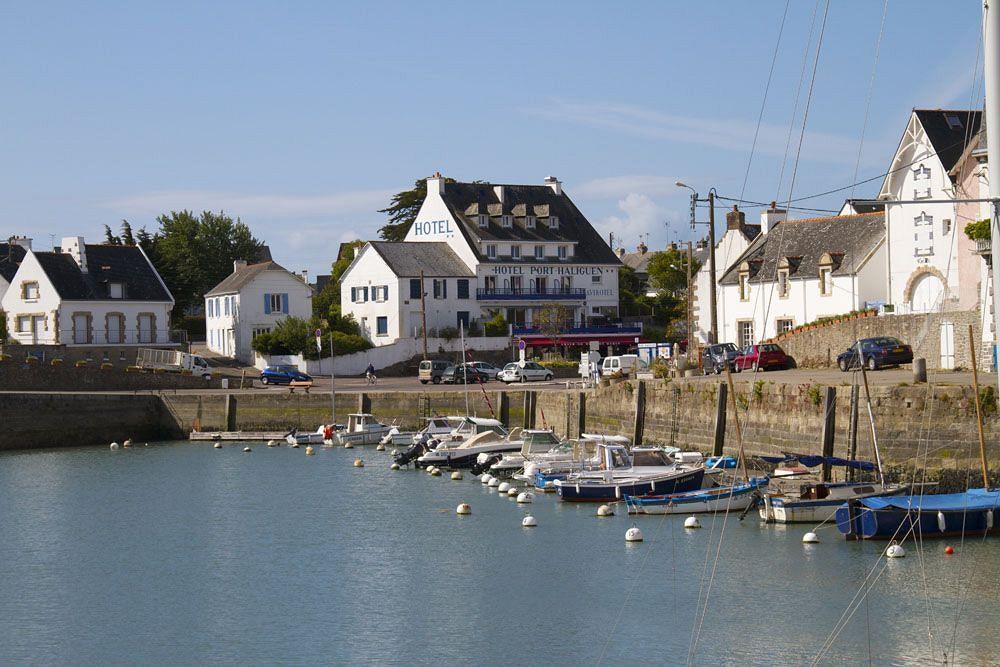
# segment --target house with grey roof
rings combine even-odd
[[[9,338],[23,344],[105,347],[130,346],[162,346],[175,344],[170,335],[169,319],[174,303],[173,297],[141,247],[85,243],[83,237],[66,237],[53,251],[36,251],[25,238],[20,245],[23,253],[0,303],[6,316]],[[0,275],[11,268],[0,261]]]
[[[289,317],[308,319],[312,316],[312,289],[303,278],[270,260],[249,264],[244,260],[236,260],[232,273],[205,294],[206,333],[208,350],[218,355],[235,358],[251,364],[254,356],[251,345],[254,336],[272,331],[280,321]]]
[[[31,249],[33,239],[15,236],[8,239],[6,243],[0,243],[0,301],[9,287],[17,270],[27,251]]]

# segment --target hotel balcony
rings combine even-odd
[[[637,337],[641,339],[643,328],[642,321],[622,321],[597,323],[577,322],[567,322],[554,328],[561,332],[553,337],[538,328],[520,325],[512,325],[511,331],[513,338],[522,338],[534,345],[585,345],[591,342],[611,344],[634,344]]]
[[[513,288],[477,288],[476,293],[477,301],[530,301],[534,302],[545,301],[585,301],[587,291],[583,288],[545,288],[541,289]]]

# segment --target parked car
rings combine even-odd
[[[499,380],[499,376],[502,371],[502,369],[488,362],[479,361],[475,361],[470,364],[481,372],[485,373],[493,380]]]
[[[608,376],[617,373],[629,374],[641,369],[646,368],[647,364],[636,355],[627,355],[611,356],[603,358],[600,370],[602,376]]]
[[[523,366],[518,362],[507,363],[500,375],[499,379],[508,384],[515,382],[524,382],[540,380],[548,381],[554,379],[554,373],[550,370],[533,361],[526,361]]]
[[[468,364],[457,365],[450,365],[446,368],[441,377],[441,382],[448,384],[487,382],[490,377],[485,373]]]
[[[438,385],[441,381],[441,377],[445,370],[451,365],[448,361],[438,360],[425,360],[420,362],[418,369],[418,378],[423,385],[431,382]]]
[[[895,337],[875,337],[860,340],[861,350],[866,368],[873,371],[885,367],[913,362],[913,355],[912,348]],[[837,363],[842,372],[860,368],[860,360],[858,354],[858,343],[856,343],[838,356]]]
[[[727,343],[723,344],[716,344],[707,346],[703,351],[702,356],[702,361],[703,371],[706,375],[712,372],[719,374],[725,370],[727,363],[731,370],[735,370],[735,360],[739,352],[738,348],[732,343]]]
[[[307,374],[299,371],[297,367],[293,365],[276,365],[265,367],[261,373],[260,378],[260,382],[265,385],[272,384],[288,384],[293,381],[311,382],[313,378]]]
[[[737,372],[744,370],[767,370],[776,369],[783,370],[791,367],[791,360],[781,347],[775,344],[761,344],[746,346],[736,357],[734,363]]]

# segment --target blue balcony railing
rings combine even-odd
[[[519,300],[540,301],[584,300],[586,296],[586,290],[582,288],[544,288],[540,289],[514,288],[478,288],[476,292],[476,300],[501,301]]]

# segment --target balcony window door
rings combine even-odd
[[[108,314],[106,317],[106,336],[108,344],[120,344],[124,343],[124,333],[125,323],[124,316],[120,314]]]
[[[144,344],[153,343],[155,340],[155,316],[149,313],[143,313],[138,315],[137,320],[137,325],[138,342]]]
[[[521,292],[522,286],[522,278],[519,276],[512,276],[510,282],[510,287],[513,294],[517,294]]]
[[[547,277],[538,277],[536,280],[536,293],[542,294],[546,293],[548,285],[547,284]]]
[[[88,313],[74,313],[72,317],[73,340],[74,344],[89,344],[92,342],[91,327],[91,315]]]
[[[486,276],[484,279],[484,288],[488,291],[496,291],[496,276]]]

